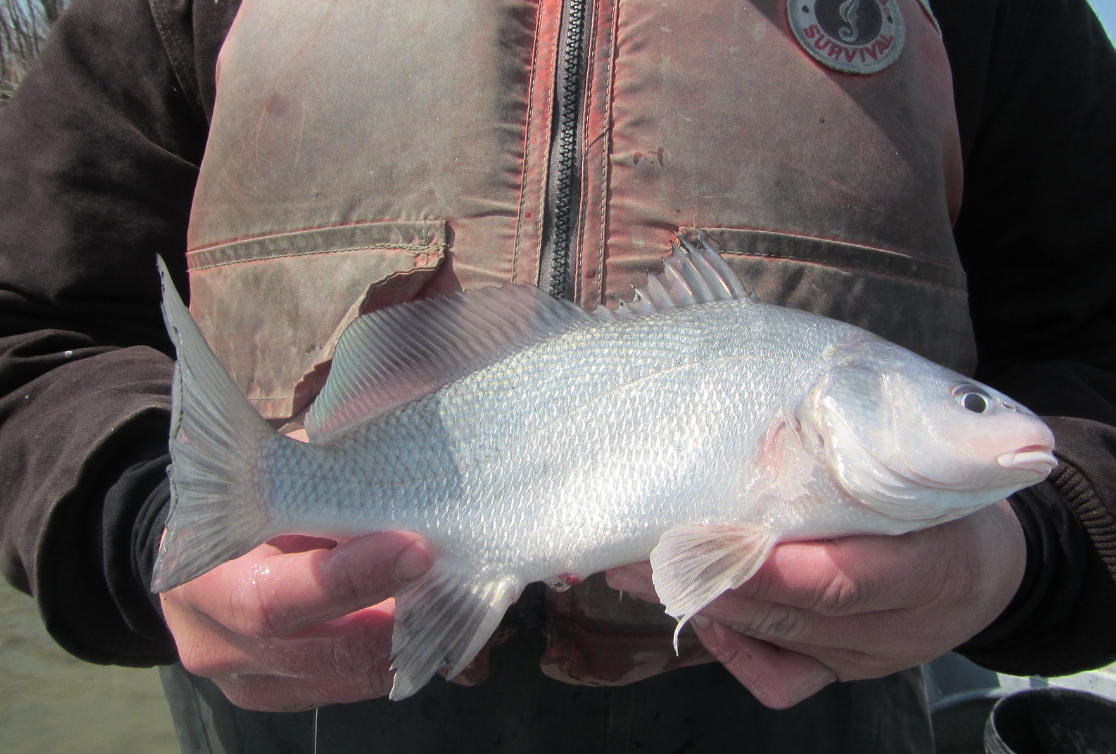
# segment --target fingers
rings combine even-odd
[[[652,569],[650,563],[646,562],[634,563],[607,570],[605,574],[606,582],[614,589],[637,597],[646,601],[657,603],[659,600],[654,588],[652,580]]]
[[[774,709],[786,709],[808,697],[836,679],[835,673],[813,656],[786,649],[748,635],[761,636],[773,631],[779,633],[798,633],[797,627],[805,625],[804,611],[756,599],[740,598],[727,605],[722,604],[732,593],[719,598],[690,621],[703,644],[717,660],[763,704]],[[658,601],[651,579],[650,563],[636,563],[609,570],[605,579],[613,588],[649,601]]]
[[[913,562],[920,571],[934,570],[936,559],[929,554],[933,547],[915,535],[901,537],[851,537],[835,541],[784,543],[774,548],[767,561],[752,578],[732,593],[743,598],[750,598],[829,615],[837,615],[906,607],[916,604],[937,591],[940,578],[926,573],[914,574],[909,566]],[[651,601],[657,601],[651,578],[650,564],[644,563],[623,566],[608,572],[606,578],[614,588]]]
[[[1007,503],[1001,503],[948,523],[900,536],[858,536],[823,542],[786,543],[775,548],[770,558],[755,576],[739,588],[736,593],[827,615],[835,616],[914,608],[935,603],[954,602],[1006,592],[1008,601],[1022,577],[1025,554],[1021,530]]]
[[[955,635],[957,621],[952,621],[944,628],[929,618],[922,618],[919,609],[879,611],[846,616],[827,616],[798,608],[726,594],[704,609],[701,615],[723,624],[735,632],[789,649],[806,652],[848,672],[841,674],[844,680],[873,677],[932,659],[969,637]]]
[[[936,537],[904,535],[899,537],[854,537],[826,542],[790,543],[777,548],[758,574],[738,590],[738,594],[770,601],[826,615],[844,615],[910,607],[927,601],[940,592],[946,582],[944,565],[937,556]]]
[[[767,705],[780,707],[804,698],[838,676],[843,680],[875,678],[928,661],[972,637],[998,616],[1018,589],[1025,563],[1025,543],[1018,523],[1006,502],[959,520],[907,535],[892,537],[853,537],[827,542],[780,544],[757,574],[738,589],[724,593],[700,612],[693,622],[706,648]],[[648,563],[615,568],[606,575],[611,586],[647,600],[656,600]]]
[[[237,678],[248,675],[269,675],[290,679],[330,681],[378,673],[386,666],[391,650],[391,639],[394,622],[394,603],[390,600],[339,619],[316,625],[283,637],[267,638],[239,634],[209,622],[203,629],[190,634],[199,641],[179,641],[179,653],[182,664],[194,674],[215,679],[225,677]]]
[[[786,709],[807,698],[838,678],[831,669],[815,658],[734,632],[719,622],[698,617],[694,619],[695,630],[703,643],[713,656],[764,705],[773,709]]]
[[[978,588],[985,594],[997,593],[1011,595],[1022,576],[1025,552],[1019,525],[1006,503],[988,507],[959,520],[901,536],[856,536],[829,541],[784,543],[775,547],[767,561],[752,578],[733,592],[737,596],[752,598],[829,616],[852,615],[913,608],[935,602],[965,600]],[[649,564],[644,563],[625,566],[608,571],[606,580],[614,588],[656,602]]]
[[[856,650],[869,641],[874,653],[889,655],[912,648],[915,641],[906,630],[906,617],[903,611],[876,611],[845,616],[830,616],[773,601],[748,596],[739,591],[724,593],[703,609],[700,614],[724,624],[735,632],[784,646],[799,645],[809,646],[815,650],[823,648]],[[608,571],[606,578],[612,587],[648,601],[658,601],[650,581],[649,564],[633,564]]]
[[[174,590],[178,597],[219,624],[239,634],[264,638],[283,636],[304,627],[342,616],[392,597],[400,588],[424,574],[433,562],[429,544],[416,535],[403,532],[386,532],[353,539],[330,549],[287,552],[271,545],[265,545]]]
[[[305,681],[264,675],[258,676],[238,676],[234,681],[218,678],[214,681],[230,701],[238,707],[251,710],[273,712],[296,712],[331,704],[354,702],[385,696],[391,689],[390,678],[385,681],[381,676],[358,676],[338,681]]]
[[[413,533],[391,532],[360,537],[335,546],[332,541],[309,537],[281,537],[162,595],[164,616],[175,638],[183,665],[195,674],[213,679],[233,703],[249,708],[280,711],[304,709],[322,704],[371,698],[389,693],[392,681],[390,662],[395,593],[430,570],[433,556],[428,542]]]
[[[307,628],[286,637],[265,639],[237,634],[215,624],[204,616],[178,616],[173,622],[181,663],[194,675],[211,678],[234,704],[249,709],[275,711],[294,711],[327,704],[368,699],[386,695],[392,687],[393,674],[390,665],[392,627],[394,623],[394,603],[388,601],[338,619]]]

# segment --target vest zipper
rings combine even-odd
[[[564,7],[562,57],[557,80],[557,105],[551,159],[552,170],[548,179],[548,209],[549,229],[544,231],[545,244],[544,261],[549,257],[549,277],[547,289],[551,295],[568,299],[573,293],[570,262],[577,225],[574,217],[580,202],[580,135],[585,71],[584,50],[586,39],[586,0],[567,0]]]

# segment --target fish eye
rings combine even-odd
[[[952,392],[954,398],[963,408],[974,413],[983,414],[991,410],[993,406],[992,398],[986,391],[974,385],[968,384],[962,384],[954,387]]]

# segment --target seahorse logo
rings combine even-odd
[[[857,13],[859,9],[860,0],[844,0],[839,7],[839,14],[847,25],[841,28],[838,33],[841,39],[847,43],[852,43],[859,37],[859,31],[857,23]]]
[[[906,28],[899,2],[895,0],[786,0],[788,21],[795,38],[807,54],[822,65],[844,73],[863,74],[874,74],[886,69],[898,59],[903,49],[906,36]]]

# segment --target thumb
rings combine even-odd
[[[310,625],[340,617],[391,598],[402,588],[425,574],[433,563],[433,554],[429,543],[419,535],[407,532],[382,532],[353,539],[330,549],[324,547],[298,552],[283,552],[271,544],[264,544],[238,559],[229,562],[174,590],[176,600],[184,600],[219,623],[240,634],[261,637],[282,636]]]

